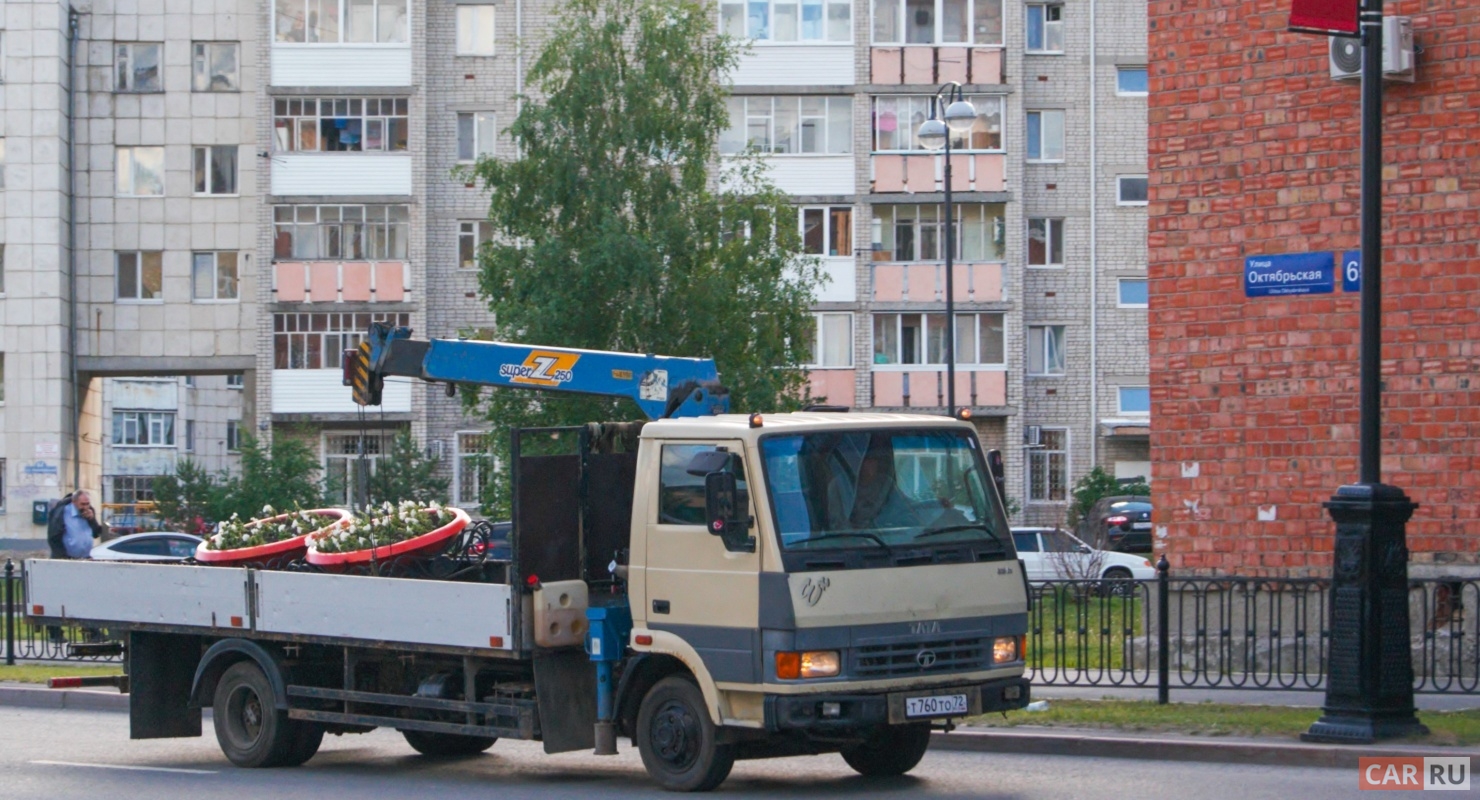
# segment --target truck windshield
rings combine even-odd
[[[955,430],[872,430],[770,436],[761,441],[767,489],[774,506],[778,532],[784,550],[804,550],[922,546],[985,539],[1007,550],[1008,533],[988,482],[974,437]]]

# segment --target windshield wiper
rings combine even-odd
[[[916,540],[940,534],[969,530],[980,530],[986,533],[1000,547],[1004,547],[1002,540],[989,526],[979,523],[967,523],[951,525],[928,529],[913,537]]]
[[[889,551],[889,545],[877,535],[869,532],[829,532],[819,534],[795,541],[792,545],[802,544],[808,542],[838,538],[868,538],[881,547]]]

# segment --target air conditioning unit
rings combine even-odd
[[[1412,23],[1410,17],[1384,16],[1383,21],[1383,43],[1382,54],[1384,80],[1413,83],[1416,77]],[[1329,40],[1329,67],[1332,80],[1359,81],[1361,77],[1362,57],[1360,38],[1331,36]]]
[[[1029,447],[1038,447],[1042,446],[1041,437],[1041,426],[1033,425],[1025,426],[1025,444]]]

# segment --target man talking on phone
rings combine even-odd
[[[52,558],[67,559],[89,559],[94,540],[103,536],[106,527],[97,519],[97,512],[91,503],[89,494],[83,490],[78,490],[62,500],[52,512],[48,524],[48,541]]]

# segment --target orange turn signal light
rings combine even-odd
[[[800,678],[801,666],[801,652],[776,652],[776,672],[778,679],[792,680]]]

